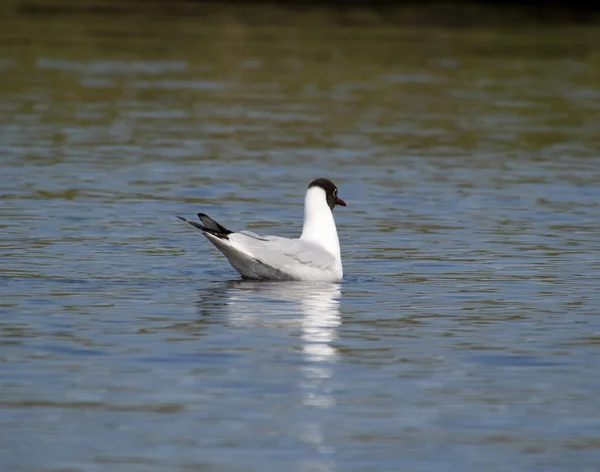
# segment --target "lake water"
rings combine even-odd
[[[479,471],[597,471],[600,458],[600,27],[564,21],[537,23],[484,11],[441,18],[422,7],[388,10],[172,4],[109,3],[95,2],[15,3],[0,20],[0,214],[0,469],[4,471]],[[335,209],[346,277],[340,284],[246,283],[199,233],[174,217],[205,212],[227,227],[292,237],[300,234],[305,187],[316,177],[332,178],[349,207]]]

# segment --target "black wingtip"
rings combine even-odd
[[[225,236],[232,233],[232,231],[224,227],[207,215],[203,213],[197,213],[198,216],[202,223],[206,228],[212,232],[214,232],[217,236],[222,237],[221,235]]]
[[[199,213],[198,215],[204,225],[196,222],[187,218],[176,215],[175,216],[179,219],[186,223],[199,229],[204,232],[222,239],[229,239],[227,235],[233,233],[229,230],[228,230],[217,223],[209,217],[203,213]]]
[[[176,215],[176,217],[185,222],[203,231],[208,231],[209,229],[198,223],[187,218]]]

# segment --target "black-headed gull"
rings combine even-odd
[[[346,206],[345,202],[338,197],[338,188],[329,180],[321,178],[312,181],[306,192],[305,201],[303,230],[299,239],[291,239],[274,236],[260,236],[249,231],[233,232],[224,227],[202,212],[198,214],[201,224],[183,217],[177,216],[183,221],[201,230],[205,237],[224,254],[232,265],[243,277],[251,279],[324,281],[338,281],[342,279],[343,274],[339,242],[335,223],[332,212],[336,205]]]

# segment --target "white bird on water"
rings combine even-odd
[[[346,206],[345,202],[338,197],[338,188],[329,180],[321,178],[312,181],[306,192],[305,201],[303,230],[299,239],[291,239],[274,236],[260,236],[249,231],[233,232],[224,227],[202,212],[198,214],[201,224],[183,217],[177,216],[183,221],[201,230],[205,237],[219,249],[227,258],[232,266],[245,278],[263,280],[340,281],[343,276],[340,248],[333,212],[336,205]]]

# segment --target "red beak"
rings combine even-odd
[[[335,204],[336,202],[336,205],[344,206],[345,207],[347,206],[345,202],[341,199],[336,197]]]

